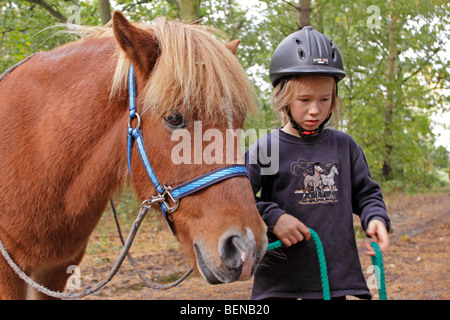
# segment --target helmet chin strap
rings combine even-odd
[[[328,122],[332,115],[332,113],[330,113],[328,117],[323,121],[317,129],[311,130],[307,130],[303,128],[295,121],[290,112],[291,111],[287,111],[290,119],[290,122],[293,128],[297,130],[300,136],[300,137],[308,139],[309,138],[317,136],[323,132],[325,124]]]

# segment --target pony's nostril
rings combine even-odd
[[[220,243],[219,248],[219,254],[221,258],[224,265],[229,268],[239,268],[243,263],[241,256],[241,252],[245,252],[245,248],[244,241],[239,236],[233,235],[231,236],[223,237]]]
[[[247,260],[247,256],[252,245],[251,237],[247,236],[249,234],[243,235],[234,232],[233,233],[229,233],[223,236],[219,244],[219,254],[221,258],[224,265],[229,268],[241,268],[243,263]]]

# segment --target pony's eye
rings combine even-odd
[[[173,113],[169,115],[165,117],[164,116],[164,120],[167,125],[172,128],[183,128],[186,126],[186,122],[183,116],[179,113]]]

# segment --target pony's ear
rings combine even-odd
[[[151,32],[133,26],[124,16],[121,12],[115,11],[112,18],[114,35],[117,41],[127,56],[133,63],[133,64],[147,75],[151,72],[159,56],[159,46],[155,38]]]
[[[240,39],[236,39],[234,40],[233,40],[225,44],[226,47],[235,55],[237,51],[237,48],[240,42]]]

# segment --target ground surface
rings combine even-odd
[[[392,195],[385,198],[392,224],[391,245],[384,257],[387,293],[388,299],[402,300],[406,299],[443,300],[450,300],[450,195],[448,189],[445,193],[435,194],[421,194],[412,196],[400,195]],[[165,291],[150,289],[143,284],[134,272],[129,262],[125,261],[118,273],[106,287],[85,299],[229,299],[237,300],[250,298],[252,281],[214,286],[208,285],[197,272],[192,275],[178,287]],[[142,268],[154,279],[164,282],[171,281],[189,268],[189,264],[179,251],[178,245],[163,221],[151,217],[144,222],[143,227],[133,246],[132,253]],[[120,251],[120,245],[112,216],[106,213],[92,237],[80,268],[81,282],[81,289],[94,285],[108,274]],[[371,264],[370,258],[364,255],[365,250],[363,244],[369,241],[363,236],[356,236],[364,273]],[[373,289],[374,300],[378,298],[377,290]],[[124,226],[130,225],[132,221],[124,221]],[[371,278],[371,273],[365,273],[366,279]],[[355,227],[359,223],[355,219]]]

